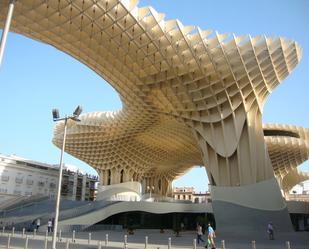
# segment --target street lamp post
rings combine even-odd
[[[60,160],[59,170],[58,183],[56,199],[55,212],[54,224],[54,228],[52,242],[52,249],[56,249],[56,241],[58,224],[59,212],[60,201],[61,193],[62,178],[63,160],[63,156],[65,148],[66,137],[67,127],[67,123],[69,119],[76,121],[81,121],[78,119],[82,111],[82,110],[81,106],[78,106],[75,110],[72,116],[65,116],[64,118],[60,118],[59,115],[59,110],[54,108],[52,112],[53,116],[53,121],[64,121],[64,131],[63,136],[61,153]]]
[[[10,0],[7,17],[5,22],[5,26],[3,30],[2,36],[0,44],[0,68],[1,66],[3,57],[6,43],[7,39],[7,36],[9,31],[14,9],[15,0]]]

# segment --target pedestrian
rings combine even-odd
[[[267,228],[267,233],[269,234],[269,238],[270,240],[274,240],[274,228],[272,222],[269,222]]]
[[[199,244],[200,241],[205,242],[202,238],[203,233],[202,228],[203,227],[199,224],[197,224],[197,243]]]
[[[41,224],[40,219],[41,218],[37,218],[36,223],[36,228],[38,232],[38,230],[40,226],[40,222]]]
[[[215,232],[210,223],[208,225],[208,242],[210,243],[211,249],[215,249],[216,247],[214,239],[216,238],[216,236]]]
[[[53,220],[49,219],[47,224],[48,228],[48,233],[51,233],[52,231],[52,221]]]

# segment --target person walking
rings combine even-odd
[[[37,218],[36,223],[36,228],[38,232],[41,222],[40,221],[40,218]]]
[[[211,249],[215,249],[216,247],[214,238],[215,239],[216,237],[215,232],[210,223],[208,225],[208,240],[210,243]]]
[[[269,234],[269,238],[270,240],[274,240],[274,230],[272,222],[270,222],[267,227],[267,233]]]
[[[52,221],[53,220],[49,219],[47,224],[48,228],[48,233],[51,233],[52,231]]]
[[[197,243],[199,244],[200,241],[205,242],[202,238],[203,233],[202,228],[202,227],[199,223],[197,226]]]

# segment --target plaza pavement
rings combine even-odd
[[[296,232],[298,233],[279,234],[275,234],[275,240],[270,241],[267,237],[267,234],[253,237],[254,236],[240,234],[231,235],[227,238],[223,238],[219,236],[216,238],[217,248],[222,249],[221,241],[225,239],[225,249],[252,249],[251,241],[256,239],[256,249],[288,249],[285,241],[290,241],[290,249],[309,249],[309,232]],[[127,235],[127,249],[145,249],[145,236],[148,236],[148,244],[147,249],[168,249],[168,241],[171,237],[171,249],[193,249],[193,240],[196,236],[195,231],[189,231],[181,232],[179,237],[175,236],[172,231],[166,230],[163,234],[158,231],[160,230],[136,230],[133,235]],[[57,244],[57,249],[66,249],[67,247],[66,241],[68,237],[70,241],[69,248],[72,249],[98,249],[98,241],[102,241],[102,249],[108,248],[111,249],[124,249],[124,236],[127,231],[97,231],[91,233],[91,240],[89,245],[88,240],[89,232],[84,232],[76,233],[76,239],[74,244],[72,241],[72,233],[62,235],[62,242]],[[33,237],[33,233],[28,233],[28,249],[45,249],[45,233],[37,233],[35,237]],[[16,249],[25,248],[25,235],[23,238],[20,230],[13,235],[13,238],[11,234],[11,248]],[[0,232],[0,248],[7,248],[8,235],[13,233],[10,231],[5,231],[4,233]],[[51,236],[48,236],[48,244],[47,248],[51,249]],[[105,244],[105,240],[106,234],[108,234],[109,240],[107,246]],[[203,244],[197,245],[197,249],[204,249]]]

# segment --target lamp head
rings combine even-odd
[[[73,114],[77,119],[79,117],[82,112],[82,108],[80,105],[78,106],[77,107],[73,113]]]
[[[59,117],[59,110],[55,108],[55,109],[52,110],[53,119],[54,121],[58,119],[59,119],[60,115]]]

